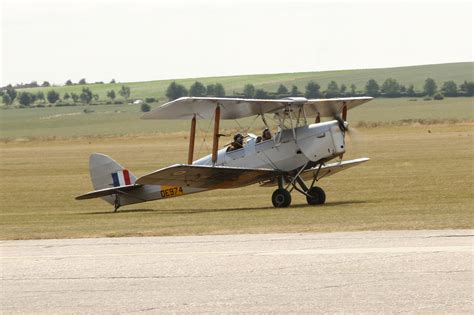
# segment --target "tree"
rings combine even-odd
[[[225,97],[226,93],[224,87],[221,83],[216,83],[215,88],[215,95],[218,97]]]
[[[197,81],[191,85],[189,92],[189,95],[192,96],[201,97],[206,96],[206,88],[201,82]]]
[[[441,89],[444,95],[447,96],[457,96],[458,92],[456,83],[453,81],[445,81]]]
[[[116,82],[115,78],[114,80],[113,78],[110,82],[110,84],[115,84]]]
[[[93,94],[91,90],[88,88],[82,88],[82,91],[79,97],[83,103],[90,104],[93,98]]]
[[[87,79],[83,78],[79,80],[78,84],[83,85],[87,84],[86,80]]]
[[[253,96],[257,99],[268,99],[269,97],[268,93],[263,89],[256,89],[255,92],[255,96]]]
[[[277,90],[277,95],[281,96],[282,95],[286,95],[288,94],[288,90],[286,86],[282,84],[280,84]]]
[[[414,89],[414,85],[412,84],[410,84],[407,89],[406,91],[407,95],[408,96],[412,97],[416,95],[416,93]]]
[[[387,78],[382,85],[381,90],[381,92],[385,94],[385,96],[392,97],[396,97],[400,95],[400,86],[396,79],[391,78]]]
[[[70,95],[68,92],[66,92],[63,97],[63,98],[65,101],[69,100],[71,96]]]
[[[44,93],[42,91],[38,91],[36,94],[36,99],[42,101],[42,103],[45,99]]]
[[[74,84],[73,83],[70,79],[66,81],[65,84],[66,86],[70,86]]]
[[[463,91],[466,95],[467,96],[474,96],[474,82],[472,81],[464,81],[460,86],[461,91]]]
[[[373,79],[370,79],[366,84],[365,88],[366,94],[370,96],[374,96],[374,97],[379,95],[379,86],[377,82]]]
[[[293,85],[291,91],[290,95],[293,97],[296,97],[300,95],[300,91],[299,93],[298,88],[296,85]]]
[[[20,94],[19,92],[18,100],[21,105],[26,106],[30,106],[33,102],[32,94],[27,92],[21,92]]]
[[[95,102],[96,100],[96,103],[99,99],[99,95],[97,94],[93,94],[93,98]]]
[[[181,97],[189,95],[187,90],[184,86],[173,81],[168,87],[166,91],[166,95],[170,101],[177,99]]]
[[[357,95],[356,94],[356,85],[352,83],[350,86],[351,94],[353,96]]]
[[[341,84],[341,87],[340,85],[339,90],[341,95],[345,94],[347,90],[347,86],[345,84]]]
[[[75,93],[71,93],[71,97],[74,103],[78,103],[77,102],[79,99],[79,95]]]
[[[8,87],[5,92],[5,95],[8,95],[8,99],[10,101],[6,104],[8,105],[12,104],[17,96],[17,91],[11,87]]]
[[[335,81],[331,81],[328,85],[327,89],[325,92],[325,97],[330,98],[338,97],[340,94],[338,85]]]
[[[215,91],[216,85],[214,84],[209,84],[208,86],[207,84],[206,91],[208,96],[214,96],[216,95]]]
[[[255,96],[255,89],[254,85],[250,84],[246,84],[248,85],[245,85],[243,91],[245,98],[254,98]]]
[[[306,86],[305,93],[305,97],[309,99],[312,98],[318,98],[321,96],[320,89],[320,85],[312,81],[310,81]]]
[[[108,91],[106,95],[108,95],[106,96],[112,100],[110,101],[114,101],[114,100],[116,96],[116,94],[114,90],[109,90],[111,91]]]
[[[433,96],[435,93],[437,89],[437,85],[435,81],[431,78],[427,78],[425,81],[425,83],[423,89],[424,93],[429,96]]]
[[[131,94],[130,87],[123,85],[122,85],[120,90],[119,93],[127,102]]]
[[[55,90],[51,90],[47,92],[47,99],[50,104],[54,104],[55,103],[60,99],[60,95]]]
[[[6,93],[2,95],[2,102],[6,105],[10,105],[12,102],[11,97],[7,94]]]
[[[150,105],[146,103],[143,103],[141,106],[141,111],[144,112],[149,112],[151,109]]]
[[[49,87],[52,85],[47,81],[45,81],[42,83],[42,87]]]

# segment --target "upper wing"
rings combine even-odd
[[[306,180],[311,180],[316,174],[318,180],[324,177],[326,177],[360,164],[366,162],[370,160],[369,158],[360,158],[358,159],[344,161],[339,163],[335,163],[329,164],[322,166],[318,174],[318,167],[306,170],[301,174],[302,178]]]
[[[323,99],[314,99],[308,100],[302,97],[274,100],[206,97],[183,97],[167,103],[143,115],[141,119],[191,119],[195,114],[198,119],[212,119],[215,112],[216,105],[219,104],[221,109],[221,119],[235,119],[267,113],[274,113],[282,111],[288,106],[293,107],[299,107],[304,106],[306,113],[308,117],[316,116],[319,112],[322,117],[331,117],[335,114],[340,113],[345,103],[348,110],[373,99],[370,97],[357,97],[345,98]]]
[[[352,109],[369,101],[373,99],[372,97],[349,97],[347,98],[342,98],[320,99],[311,99],[304,103],[305,112],[308,117],[315,117],[319,113],[321,117],[332,117],[337,114],[340,114],[345,104],[348,110]]]
[[[90,199],[94,198],[103,197],[114,194],[118,194],[128,192],[136,189],[142,185],[125,185],[127,186],[111,187],[93,191],[76,197],[75,199],[78,200]]]
[[[255,115],[275,111],[284,108],[286,104],[292,103],[288,100],[266,100],[250,99],[228,98],[200,97],[183,97],[167,103],[143,115],[141,119],[190,119],[196,114],[197,119],[212,119],[215,112],[216,105],[219,104],[221,109],[221,119],[236,119]]]
[[[282,173],[269,169],[250,169],[233,167],[229,167],[193,165],[187,165],[179,164],[164,168],[141,177],[137,180],[136,184],[163,185],[173,185],[187,187],[211,189],[226,188],[234,188],[248,185],[271,179]]]

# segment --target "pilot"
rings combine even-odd
[[[268,140],[270,140],[272,137],[270,130],[267,128],[266,127],[262,133],[262,136],[257,137],[256,143],[257,141],[257,143],[262,142]]]
[[[265,128],[262,134],[262,141],[270,140],[272,137],[270,130],[267,128]]]
[[[227,149],[226,151],[228,152],[230,151],[237,150],[243,148],[243,136],[239,133],[238,133],[234,135],[234,140],[231,144]]]

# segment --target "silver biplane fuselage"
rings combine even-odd
[[[293,171],[310,162],[327,161],[332,159],[345,153],[345,147],[344,134],[340,129],[337,121],[331,121],[322,123],[306,125],[292,129],[283,129],[274,135],[272,139],[257,143],[257,136],[250,134],[247,142],[242,149],[227,152],[226,147],[218,151],[216,166],[256,168],[272,169],[284,171]],[[213,165],[210,154],[193,162],[193,165]]]

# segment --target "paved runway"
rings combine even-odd
[[[1,258],[1,313],[68,313],[215,312],[413,312],[474,312],[473,230],[446,230],[442,231],[400,231],[311,234],[283,234],[171,237],[119,238],[57,240],[6,241],[0,242]]]

